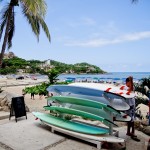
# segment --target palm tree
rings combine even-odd
[[[4,38],[0,55],[0,66],[1,68],[3,57],[4,57],[5,49],[7,48],[9,49],[12,45],[12,39],[14,34],[15,26],[15,14],[14,10],[17,6],[21,7],[22,11],[22,13],[27,20],[28,22],[31,26],[33,32],[36,36],[39,42],[40,26],[43,29],[49,41],[50,41],[50,34],[47,26],[44,20],[44,19],[46,12],[46,5],[45,0],[10,0],[10,2],[6,4],[0,13],[0,40],[5,29]],[[0,4],[5,1],[7,0],[0,0]]]

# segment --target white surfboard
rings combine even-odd
[[[125,85],[117,86],[115,86],[111,84],[107,84],[95,83],[70,83],[72,84],[68,84],[72,86],[77,86],[91,88],[104,91],[113,93],[119,95],[120,95],[126,98],[131,98],[135,97],[135,93],[131,92],[129,92],[126,90],[121,90],[120,88]]]
[[[126,100],[123,96],[116,94],[108,92],[104,92],[103,90],[86,87],[69,85],[52,85],[47,88],[47,92],[48,90],[50,94],[51,92],[55,97],[56,95],[69,96],[73,97],[86,98],[95,101],[101,102],[102,103],[107,104],[111,106],[117,110],[119,110],[124,111],[129,109],[130,108],[128,104],[127,105]]]

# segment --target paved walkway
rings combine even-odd
[[[13,116],[10,121],[6,120],[1,121],[0,126],[0,142],[6,145],[14,150],[39,150],[44,149],[44,148],[54,144],[57,143],[64,141],[66,139],[62,136],[61,136],[54,134],[49,131],[51,129],[46,126],[42,124],[41,124],[39,120],[36,121],[33,115],[31,113],[27,115],[28,117],[27,121],[23,116],[20,120],[19,118],[17,124]],[[2,144],[1,145],[3,148]],[[6,148],[7,150],[7,147]]]
[[[41,123],[40,120],[35,120],[34,116],[30,113],[27,114],[28,118],[26,121],[25,117],[20,118],[16,124],[15,120],[13,116],[10,121],[9,121],[8,117],[7,119],[0,120],[0,150],[97,150],[96,146],[78,139],[61,134],[56,133],[54,134],[50,132],[50,128],[47,126]],[[119,130],[119,136],[127,140],[127,150],[146,150],[147,144],[149,137],[142,133],[138,131],[136,131],[136,132],[138,136],[141,140],[141,142],[135,142],[125,135],[126,129],[126,127],[121,127],[116,129]],[[112,149],[114,150],[118,150],[122,147],[118,144],[110,144],[113,145]]]

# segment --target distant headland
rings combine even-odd
[[[68,64],[60,62],[54,60],[50,60],[50,59],[42,61],[38,60],[26,60],[18,57],[12,52],[7,53],[9,54],[5,54],[3,62],[2,69],[0,70],[0,74],[5,74],[3,75],[10,74],[27,73],[38,73],[42,74],[45,71],[47,71],[53,68],[57,70],[59,73],[60,74],[103,74],[107,73],[97,66],[90,64],[89,64],[85,62],[73,64]]]

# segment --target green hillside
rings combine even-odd
[[[76,73],[78,74],[85,73],[102,74],[106,72],[104,71],[98,67],[97,66],[86,63],[86,62],[74,64],[67,64],[52,60],[51,61],[51,65],[56,66],[54,67],[62,73]]]
[[[60,74],[82,74],[86,73],[93,74],[100,74],[105,73],[103,70],[98,67],[94,65],[89,64],[85,62],[83,63],[71,64],[67,64],[53,60],[42,61],[38,60],[26,60],[15,56],[11,58],[5,58],[3,62],[2,69],[0,70],[0,74],[7,74],[14,73],[12,74],[18,73],[21,69],[22,73],[41,73],[45,71],[47,71],[53,68],[55,68],[59,73]]]

